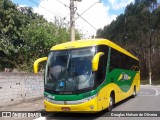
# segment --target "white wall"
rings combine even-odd
[[[40,74],[35,75],[37,74],[17,73],[0,73],[0,106],[3,106],[10,105],[18,103],[29,100],[33,99],[37,99],[38,98],[43,97],[44,85],[44,81],[43,76],[44,75]]]

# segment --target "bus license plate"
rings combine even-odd
[[[61,107],[62,111],[70,111],[70,108],[68,107],[62,107],[62,109]]]

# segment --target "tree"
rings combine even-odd
[[[159,66],[160,68],[160,61],[159,57],[160,45],[159,38],[160,40],[160,8],[158,5],[157,0],[135,0],[135,3],[132,3],[127,6],[126,6],[124,14],[119,15],[116,19],[110,23],[111,24],[103,27],[105,28],[97,30],[97,36],[101,38],[105,38],[110,39],[115,42],[119,44],[129,51],[134,54],[139,58],[140,62],[141,71],[141,75],[144,79],[148,77],[148,74],[146,74],[149,70],[148,66],[150,55],[152,60],[151,65],[153,75],[153,79],[160,78],[160,76],[158,72],[157,73]]]
[[[27,7],[20,7],[14,4],[9,0],[2,0],[4,1],[0,1],[0,28],[1,26],[0,33],[0,65],[0,70],[2,70],[7,67],[8,68],[15,68],[21,70],[27,71],[31,71],[32,69],[33,61],[40,57],[47,56],[49,50],[53,45],[68,41],[69,41],[69,28],[65,25],[63,20],[58,20],[57,18],[55,23],[53,23],[49,22],[44,19],[43,16],[37,15],[39,14],[34,13],[32,9]],[[79,32],[76,32],[76,39],[80,39],[80,35]]]

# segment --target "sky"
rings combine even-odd
[[[83,34],[84,34],[83,38],[89,38],[93,35],[96,35],[96,31],[100,28],[102,28],[102,30],[104,26],[110,24],[112,20],[115,20],[117,16],[124,12],[126,6],[132,2],[134,2],[134,0],[101,0],[101,2],[98,1],[100,0],[83,0],[80,2],[75,2],[76,11],[75,18],[76,18],[75,23],[75,27]],[[39,14],[45,16],[43,17],[49,21],[54,21],[55,16],[59,19],[63,19],[65,18],[64,22],[69,24],[70,18],[70,13],[69,8],[70,0],[12,0],[12,2],[19,5],[20,6],[32,7],[34,11],[34,12],[39,13]],[[78,14],[82,16],[83,17],[78,17],[77,13]]]

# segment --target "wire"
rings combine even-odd
[[[79,15],[81,16],[91,8],[96,4],[100,2],[96,2],[88,8]],[[78,18],[77,16],[76,20]]]
[[[37,5],[42,8],[55,15],[61,18],[61,19],[65,19],[63,18],[59,15],[51,11],[44,7],[39,5],[38,3],[33,0],[27,0]],[[78,13],[75,11],[79,17],[80,17],[88,24],[94,29],[97,31],[97,29],[85,19]],[[66,7],[71,8],[69,6],[58,0],[55,0],[62,4]],[[87,8],[87,10],[82,13],[82,14],[88,10]],[[91,7],[92,7],[92,6],[91,5]],[[68,15],[67,14],[67,16],[68,16]]]
[[[85,19],[79,14],[76,12],[79,17],[80,17],[88,24],[94,29],[97,31],[97,29]]]
[[[66,7],[71,8],[69,6],[58,0],[55,0],[62,4]]]
[[[88,24],[94,29],[97,31],[97,29],[85,19],[81,16],[82,14],[84,14],[86,11],[89,10],[90,8],[93,7],[96,3],[99,3],[99,2],[97,2],[95,3],[91,6],[82,13],[81,13],[81,15],[79,13],[76,12],[77,9],[75,10],[76,13],[77,13],[78,17],[75,19],[76,20],[78,17],[80,17]],[[59,3],[63,4],[65,7],[71,8],[70,7],[62,2],[61,1],[57,0]],[[68,15],[65,17],[66,18]],[[77,8],[77,7],[76,7]]]
[[[39,5],[38,3],[33,0],[27,0],[37,5],[42,8],[55,15],[61,18],[62,20],[63,18],[61,16],[49,10],[44,7]]]
[[[71,7],[62,2],[58,0],[55,1],[57,1],[63,5],[68,8],[69,8]],[[66,19],[69,15],[71,13],[69,13],[65,16],[67,17],[63,17]]]
[[[58,15],[59,18],[63,19],[65,18],[63,18],[59,15],[49,10],[44,7],[39,5],[38,3],[33,0],[28,0],[31,2],[37,5],[42,8],[55,15],[56,15],[56,18]],[[69,37],[65,36],[66,39],[69,39],[67,38]],[[65,20],[68,22],[70,21]]]

